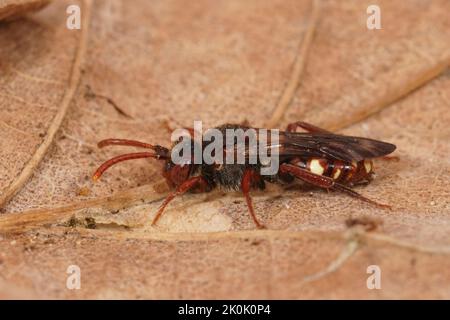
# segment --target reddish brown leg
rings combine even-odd
[[[103,163],[96,171],[92,177],[94,181],[98,180],[107,169],[116,164],[120,162],[129,160],[133,159],[150,158],[154,158],[159,159],[160,157],[159,155],[147,152],[139,152],[141,153],[136,153],[124,154],[113,158]]]
[[[323,176],[314,174],[309,171],[293,165],[287,164],[282,164],[279,170],[283,173],[288,173],[303,181],[322,188],[329,189],[338,190],[363,201],[370,203],[384,209],[388,208],[390,209],[391,207],[387,205],[378,203],[361,195],[360,194],[345,186],[334,182],[334,180],[328,177]]]
[[[335,184],[334,180],[328,177],[320,175],[317,175],[307,170],[301,168],[297,166],[288,164],[281,164],[279,170],[282,173],[287,173],[299,179],[316,186],[327,189],[332,188]]]
[[[251,169],[247,169],[244,173],[241,183],[241,188],[246,200],[247,205],[249,210],[249,212],[257,228],[261,229],[265,228],[265,226],[259,222],[255,214],[253,206],[251,197],[249,193],[251,188],[254,183],[260,179],[260,177],[255,171]]]
[[[175,197],[183,194],[190,190],[195,188],[199,191],[205,191],[209,190],[209,186],[207,182],[204,178],[200,176],[195,176],[197,177],[192,177],[187,180],[177,187],[175,191],[168,195],[158,210],[152,222],[152,226],[156,224],[163,212],[165,208]]]
[[[333,187],[334,190],[338,190],[347,194],[351,196],[371,204],[384,209],[389,209],[391,211],[392,207],[386,204],[382,204],[367,198],[358,193],[351,189],[343,185],[339,184],[336,183]]]
[[[297,128],[301,128],[308,132],[315,133],[332,133],[324,129],[320,128],[308,123],[300,121],[294,123],[288,124],[286,131],[291,132],[296,132]]]

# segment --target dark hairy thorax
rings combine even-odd
[[[223,148],[224,152],[223,157],[223,163],[207,164],[202,164],[200,168],[199,172],[208,182],[212,186],[216,186],[230,190],[239,190],[244,173],[246,169],[252,169],[259,173],[260,166],[259,162],[255,164],[250,164],[246,158],[244,164],[236,163],[237,159],[235,154],[233,163],[227,163],[226,153],[234,153],[237,148],[238,141],[235,139],[233,144],[227,147],[226,143],[227,139],[227,129],[235,130],[237,129],[241,129],[245,132],[247,130],[252,128],[235,124],[225,124],[215,128],[221,132],[223,139]],[[203,142],[202,149],[204,150],[209,144],[215,141],[207,141]],[[264,181],[262,180],[255,186],[264,189]],[[248,147],[247,143],[246,147]]]

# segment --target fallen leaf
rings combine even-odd
[[[134,1],[132,6],[120,0],[86,2],[82,12],[87,14],[81,30],[65,29],[65,7],[72,2],[58,0],[34,16],[0,26],[0,104],[0,186],[3,209],[0,218],[1,283],[0,295],[8,297],[7,287],[15,288],[9,295],[56,298],[448,298],[450,256],[449,155],[449,90],[448,1],[377,2],[382,10],[382,30],[368,30],[366,25],[368,1],[316,1],[317,17],[313,19],[314,6],[312,1],[197,1],[186,7],[183,1],[165,2]],[[161,187],[161,165],[154,160],[128,162],[112,168],[95,185],[89,178],[99,163],[130,148],[96,149],[97,141],[110,137],[130,138],[169,146],[170,136],[165,124],[192,126],[193,120],[202,120],[205,128],[228,122],[250,121],[253,126],[264,126],[273,118],[279,128],[301,119],[341,132],[395,142],[400,162],[376,160],[377,178],[369,185],[355,190],[373,199],[394,206],[392,211],[381,210],[336,193],[329,193],[303,186],[289,189],[271,186],[267,192],[254,192],[255,211],[270,230],[255,230],[241,194],[217,192],[183,196],[172,203],[155,228],[149,223],[168,190]],[[79,293],[65,289],[66,268],[75,263],[88,275]],[[382,270],[382,290],[367,290],[367,266],[378,265]],[[345,220],[361,218],[381,222],[383,227],[367,233],[360,228],[347,228]],[[312,38],[304,46],[309,31]],[[91,193],[79,193],[83,187]]]
[[[0,20],[11,20],[21,16],[29,12],[36,11],[41,9],[49,4],[51,0],[2,0],[0,3]]]

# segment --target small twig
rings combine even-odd
[[[81,76],[81,67],[83,63],[86,50],[90,16],[91,0],[84,0],[83,5],[83,16],[82,27],[79,46],[75,58],[72,68],[68,87],[61,103],[60,108],[56,114],[51,124],[43,141],[36,150],[33,155],[24,167],[16,179],[5,189],[0,193],[0,208],[7,204],[17,192],[19,192],[26,182],[30,179],[38,165],[39,165],[50,147],[64,119],[75,92]]]
[[[416,73],[407,78],[407,83],[391,84],[386,93],[380,96],[375,96],[373,100],[368,102],[364,107],[358,108],[359,111],[353,113],[347,118],[339,116],[332,117],[328,117],[327,122],[320,125],[331,131],[335,131],[343,129],[361,121],[379,112],[385,108],[400,100],[419,88],[423,86],[446,71],[450,65],[450,55],[447,55],[436,61],[435,65],[428,66],[423,68]],[[327,112],[333,114],[332,110],[334,106],[332,105],[328,107]],[[336,104],[336,108],[340,108],[339,103]],[[338,114],[337,110],[334,114]]]
[[[5,214],[0,216],[0,233],[19,233],[50,223],[54,223],[70,216],[79,211],[89,208],[103,208],[106,210],[116,210],[121,209],[144,202],[148,203],[160,200],[164,197],[164,193],[159,193],[155,191],[155,186],[162,183],[163,179],[151,185],[147,185],[127,190],[108,197],[97,198],[77,203],[73,203],[67,206],[57,208],[32,210],[18,214]]]

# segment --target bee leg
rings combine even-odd
[[[279,170],[280,172],[289,174],[301,180],[311,184],[322,188],[329,189],[333,187],[335,183],[333,179],[325,176],[315,174],[309,171],[294,165],[288,164],[281,164]]]
[[[246,200],[247,205],[249,210],[249,212],[257,228],[261,229],[265,228],[265,226],[259,222],[255,214],[253,206],[251,197],[249,193],[252,186],[256,182],[261,178],[255,171],[251,169],[246,169],[243,175],[243,177],[241,183],[241,188]]]
[[[388,209],[391,210],[392,208],[390,205],[379,203],[368,198],[367,198],[353,190],[343,185],[336,183],[333,187],[332,189],[340,191],[345,193],[351,196],[371,204],[384,209]]]
[[[198,190],[202,190],[205,192],[210,190],[208,182],[201,176],[197,176],[190,178],[177,187],[175,191],[174,191],[166,197],[164,201],[161,205],[156,214],[152,222],[152,226],[156,224],[163,212],[166,206],[177,196],[182,195],[188,191],[195,188]]]
[[[369,199],[349,188],[341,184],[336,183],[333,179],[325,176],[315,174],[309,171],[293,165],[287,164],[281,164],[279,171],[282,173],[288,173],[301,180],[318,187],[340,191],[345,193],[351,196],[361,200],[372,204],[384,209],[390,209],[391,207],[385,204],[381,204]]]
[[[331,133],[331,132],[324,129],[320,128],[308,123],[300,121],[297,121],[299,122],[289,123],[286,129],[287,132],[296,132],[297,128],[299,127],[303,129],[308,132],[315,133]]]

